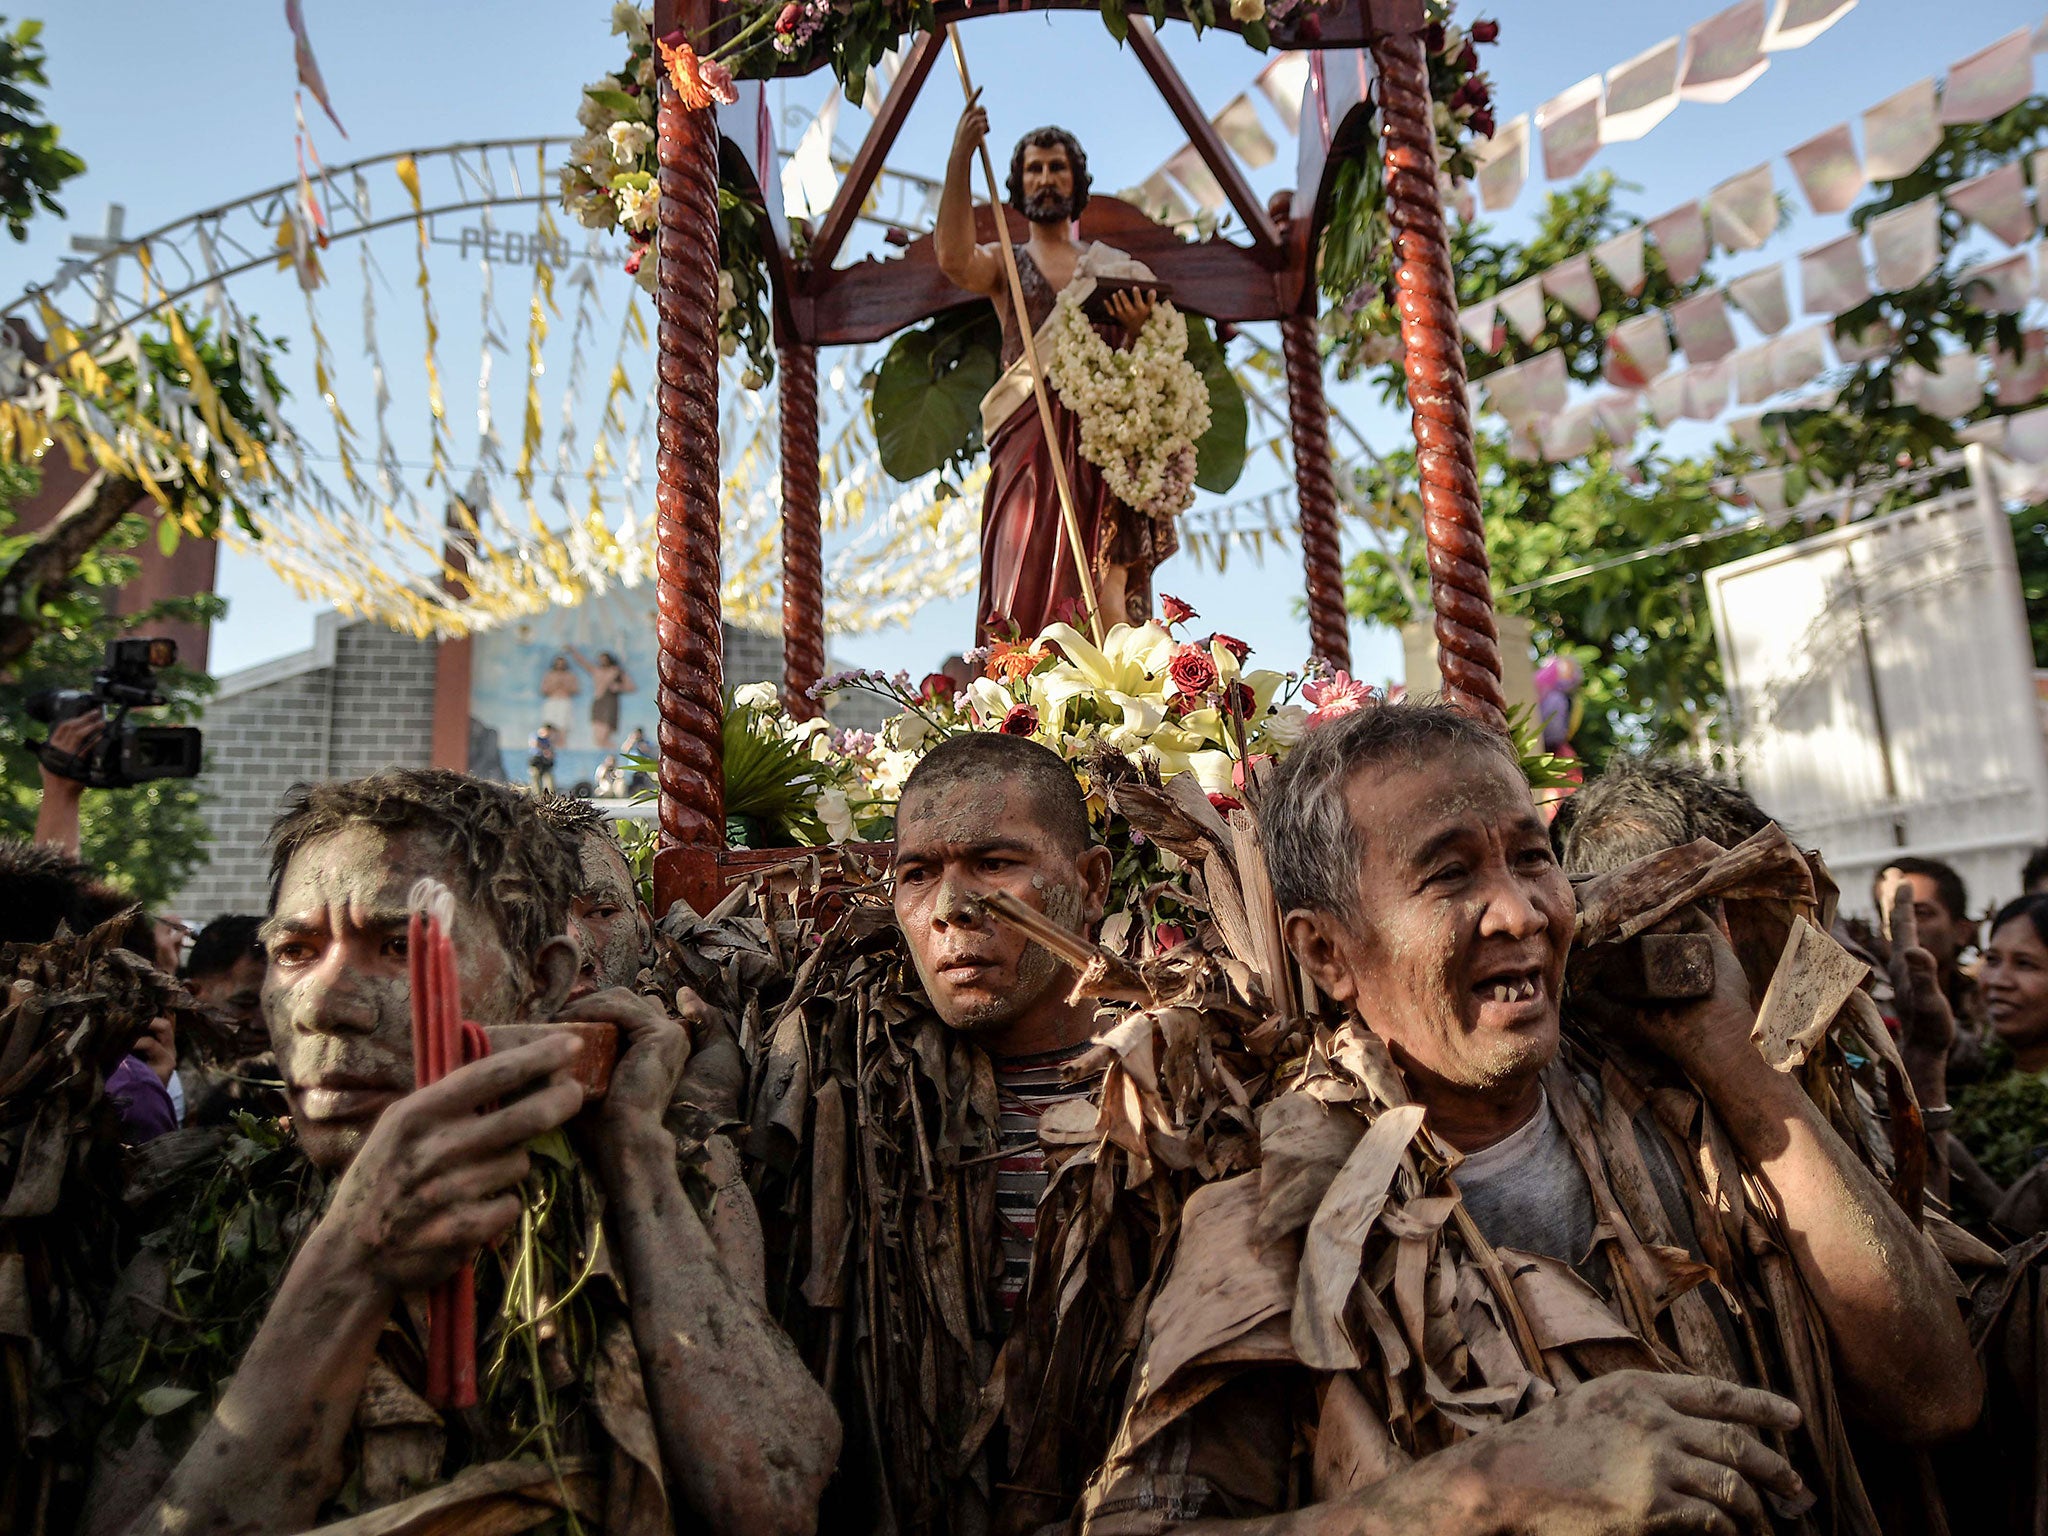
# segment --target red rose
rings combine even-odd
[[[1189,604],[1174,595],[1161,593],[1161,608],[1163,624],[1170,627],[1186,622],[1198,616],[1197,611]]]
[[[1478,56],[1473,46],[1468,41],[1456,60],[1456,67],[1468,72],[1476,70],[1479,64]]]
[[[1425,47],[1430,54],[1439,53],[1445,46],[1446,36],[1444,27],[1439,23],[1433,23],[1426,28],[1424,34]]]
[[[1312,42],[1318,41],[1322,38],[1323,28],[1321,15],[1315,11],[1301,16],[1299,23],[1299,34],[1306,40]]]
[[[1256,703],[1255,696],[1249,685],[1238,683],[1233,691],[1233,709],[1239,718],[1249,720],[1256,711]]]
[[[943,672],[935,672],[926,676],[920,684],[918,697],[921,701],[954,700],[958,695],[959,685],[955,679]]]
[[[1217,681],[1217,672],[1213,658],[1205,647],[1185,643],[1175,651],[1169,665],[1169,676],[1179,693],[1186,696],[1201,695],[1214,687]]]
[[[1491,44],[1497,41],[1500,29],[1498,21],[1490,19],[1482,19],[1474,22],[1470,29],[1470,35],[1473,41],[1482,44]]]
[[[642,261],[647,249],[645,245],[637,245],[624,263],[624,271],[630,275],[636,275],[641,266]]]
[[[1481,107],[1473,112],[1467,121],[1474,132],[1489,139],[1494,135],[1496,126],[1494,117],[1489,108]]]
[[[1221,813],[1226,813],[1242,808],[1242,802],[1235,797],[1217,792],[1210,792],[1207,797],[1214,808]]]
[[[1218,632],[1211,635],[1212,644],[1221,646],[1241,665],[1247,658],[1251,649],[1248,643],[1229,635]]]
[[[1183,929],[1177,925],[1169,923],[1161,923],[1154,932],[1156,950],[1163,954],[1187,942],[1186,934]]]
[[[1011,707],[998,728],[1002,734],[1029,736],[1038,729],[1040,722],[1038,712],[1033,706],[1019,703]]]
[[[794,32],[802,14],[800,5],[794,0],[786,4],[778,16],[773,29],[780,35],[788,35]]]

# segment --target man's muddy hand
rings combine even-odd
[[[1934,955],[1919,944],[1913,887],[1902,878],[1891,892],[1889,974],[1904,1050],[1945,1059],[1956,1038],[1957,1028],[1953,1010],[1940,985],[1938,967]]]
[[[388,1106],[343,1178],[324,1224],[341,1236],[347,1260],[399,1293],[424,1290],[444,1280],[481,1248],[498,1240],[518,1218],[521,1203],[513,1191],[530,1170],[526,1142],[565,1123],[581,1107],[583,1092],[568,1070],[577,1046],[573,1040],[548,1038],[469,1064]]]
[[[1587,1536],[1683,1532],[1727,1536],[1768,1528],[1762,1497],[1765,1492],[1796,1505],[1807,1497],[1794,1468],[1743,1426],[1789,1431],[1800,1421],[1797,1406],[1773,1394],[1705,1378],[1628,1370],[1579,1386],[1511,1425],[1476,1436],[1440,1456],[1450,1459],[1446,1472],[1481,1483],[1485,1499],[1509,1529],[1567,1530]]]
[[[608,1091],[596,1118],[596,1134],[602,1149],[614,1153],[626,1150],[638,1137],[660,1131],[691,1053],[691,1037],[682,1021],[670,1015],[659,1001],[621,988],[607,988],[575,1001],[562,1017],[615,1024],[619,1031],[618,1057]],[[684,1007],[697,1001],[687,990],[680,998]]]
[[[1705,935],[1713,954],[1713,988],[1705,997],[1672,1004],[1637,1004],[1617,1011],[1620,1024],[1695,1078],[1704,1088],[1725,1067],[1745,1068],[1763,1061],[1749,1039],[1755,1020],[1747,976],[1718,921],[1697,910],[1691,910],[1654,930],[1660,932],[1680,931]]]

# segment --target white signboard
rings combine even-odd
[[[1820,848],[1841,885],[1844,910],[1870,913],[1870,880],[1883,863],[1903,853],[1945,859],[1962,872],[1975,910],[2019,893],[2019,869],[2029,849],[2048,840],[2048,763],[2036,700],[2035,672],[2010,530],[1979,449],[1971,449],[1971,488],[1712,570],[1706,580],[1724,666],[1738,771],[1744,787],[1804,845]]]

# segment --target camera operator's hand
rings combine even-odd
[[[176,1069],[176,1034],[174,1021],[165,1015],[153,1018],[147,1030],[135,1043],[132,1053],[141,1059],[167,1087]]]
[[[34,841],[59,847],[75,858],[81,853],[79,811],[85,785],[66,771],[85,772],[84,760],[106,729],[107,721],[96,709],[64,720],[52,729],[48,740],[37,751],[43,789]]]

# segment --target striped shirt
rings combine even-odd
[[[1093,1090],[1094,1078],[1070,1084],[1063,1077],[1063,1069],[1090,1049],[1090,1041],[1066,1049],[1027,1056],[997,1059],[993,1063],[999,1110],[999,1143],[1002,1155],[998,1162],[996,1204],[1001,1224],[1004,1271],[999,1288],[1005,1305],[1013,1310],[1028,1283],[1038,1203],[1049,1182],[1045,1154],[1038,1137],[1039,1120],[1049,1107],[1066,1101],[1086,1098]]]

